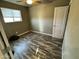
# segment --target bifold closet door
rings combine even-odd
[[[68,10],[68,6],[64,6],[60,7],[55,7],[54,14],[53,29],[53,37],[57,38],[62,39],[64,34],[65,26],[67,18]]]
[[[0,21],[0,59],[14,59],[11,48],[10,47],[8,40],[5,33],[2,25]]]

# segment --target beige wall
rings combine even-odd
[[[2,2],[4,1],[1,2],[0,0],[0,7],[4,7],[9,8],[21,10],[23,20],[22,18],[22,22],[8,23],[4,23],[3,19],[0,15],[0,20],[1,20],[4,27],[4,29],[8,37],[9,37],[14,34],[16,34],[16,32],[18,32],[17,35],[29,30],[30,30],[30,24],[29,15],[29,11],[27,7],[25,7],[18,5],[13,4],[8,2]],[[1,12],[0,14],[1,16]]]
[[[54,7],[48,4],[44,5],[45,4],[43,4],[33,7],[30,8],[31,18],[32,28],[35,32],[36,31],[42,32],[50,34],[53,32],[51,32],[52,30],[51,31],[52,27],[50,26],[54,25],[51,23],[53,23],[53,19]]]
[[[72,0],[70,10],[68,21],[66,30],[63,44],[63,54],[62,59],[79,59],[79,0]]]
[[[68,5],[69,1],[70,0],[63,1],[65,0],[59,0],[61,1],[56,1],[52,3],[48,4],[42,4],[35,6],[34,6],[30,8],[31,20],[32,30],[35,31],[46,33],[48,34],[52,34],[52,30],[53,26],[52,27],[53,23],[54,11],[54,7],[57,6],[59,6]]]

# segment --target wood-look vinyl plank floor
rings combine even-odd
[[[63,59],[61,58],[62,54],[62,40],[61,39],[57,39],[53,38],[50,36],[43,35],[41,34],[34,33],[30,33],[28,34],[21,37],[21,38],[14,42],[13,43],[14,57],[16,59]]]

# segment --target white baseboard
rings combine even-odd
[[[41,32],[35,31],[31,31],[33,32],[42,34],[50,36],[52,36],[52,34],[49,34]]]
[[[42,34],[50,36],[52,36],[52,34],[49,34],[41,32],[30,30],[25,32],[24,32],[18,35],[19,36],[21,36],[30,32],[33,32]]]
[[[19,36],[21,36],[30,32],[32,31],[30,30],[25,32],[24,32],[18,35]]]

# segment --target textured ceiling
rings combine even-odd
[[[26,2],[26,0],[3,0],[6,1],[13,3],[24,6],[29,6]],[[32,6],[33,5],[35,5],[45,3],[50,3],[54,1],[55,0],[32,0],[33,2]]]
[[[32,0],[33,2],[32,6],[33,5],[35,5],[47,3],[51,3],[55,1],[61,1],[61,2],[65,1],[66,2],[70,0]],[[3,0],[6,1],[20,5],[25,6],[31,6],[26,3],[26,0]]]

